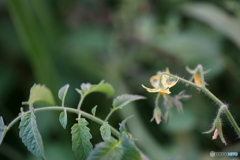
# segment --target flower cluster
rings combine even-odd
[[[179,113],[182,115],[184,114],[183,107],[181,100],[190,98],[191,96],[190,95],[186,95],[184,91],[182,91],[178,94],[173,96],[170,95],[170,88],[176,85],[178,81],[181,81],[187,84],[187,85],[191,85],[195,87],[199,90],[201,90],[211,96],[220,104],[220,108],[217,116],[214,121],[212,128],[208,131],[203,133],[210,133],[214,132],[212,138],[213,140],[217,138],[219,136],[222,142],[226,145],[226,142],[223,136],[222,127],[222,123],[220,117],[221,113],[226,110],[227,110],[227,106],[225,105],[213,95],[206,89],[206,83],[204,80],[204,75],[209,71],[203,71],[202,65],[198,65],[195,69],[192,70],[187,67],[186,70],[193,76],[188,80],[170,74],[168,67],[164,72],[157,72],[157,74],[151,77],[150,78],[150,83],[153,87],[154,88],[149,88],[143,85],[141,86],[144,88],[149,92],[152,93],[157,93],[157,98],[156,96],[155,104],[152,121],[155,120],[157,124],[160,124],[162,118],[164,119],[167,124],[168,122],[171,117],[171,108],[176,107]],[[161,95],[163,98],[163,106],[165,106],[165,112],[163,115],[163,113],[159,106],[159,99]]]

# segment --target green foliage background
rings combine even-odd
[[[192,98],[184,103],[185,116],[181,116],[174,111],[169,124],[162,123],[158,125],[149,121],[152,116],[155,95],[148,93],[142,88],[141,84],[150,85],[147,79],[158,71],[169,67],[171,72],[186,78],[190,77],[185,70],[185,66],[194,67],[198,64],[202,64],[205,69],[211,69],[206,78],[210,90],[218,97],[230,105],[230,111],[240,125],[240,118],[239,114],[240,108],[240,94],[239,90],[240,82],[240,1],[230,0],[223,1],[213,0],[208,1],[186,0],[124,0],[120,1],[102,0],[72,0],[68,1],[46,0],[25,1],[19,0],[0,0],[0,114],[4,119],[6,125],[20,112],[21,102],[27,100],[31,86],[35,83],[44,84],[53,91],[56,101],[60,107],[61,103],[57,96],[58,89],[68,83],[70,87],[65,104],[76,108],[80,96],[74,89],[84,82],[96,84],[103,79],[112,84],[116,91],[116,96],[125,93],[137,94],[146,96],[148,100],[142,100],[121,110],[111,118],[114,127],[118,128],[120,120],[130,115],[134,115],[127,124],[133,136],[138,139],[137,145],[148,156],[154,160],[173,158],[187,160],[209,159],[209,151],[231,151],[240,153],[240,142],[226,118],[223,115],[223,130],[228,146],[224,146],[219,139],[212,141],[210,136],[200,133],[209,129],[218,109],[216,105],[198,91],[191,88],[186,88],[186,93],[191,94]],[[62,128],[58,120],[59,113],[45,112],[36,114],[37,120],[44,144],[47,158],[60,160],[75,159],[74,154],[71,150],[71,139],[70,130],[77,115],[68,114],[69,121],[66,131]],[[19,131],[16,125],[6,136],[0,148],[0,159],[9,160],[36,160],[24,146],[19,137]],[[98,105],[96,115],[104,118],[109,111],[112,99],[108,99],[102,94],[95,93],[86,98],[83,105],[83,110],[90,112],[93,106]],[[100,126],[90,121],[89,127],[94,138],[90,140],[95,144],[102,141],[99,130]],[[180,83],[171,89],[172,94],[176,94],[186,86]]]

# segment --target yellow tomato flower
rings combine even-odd
[[[169,94],[171,93],[169,89],[170,88],[174,86],[178,81],[178,79],[170,77],[170,76],[163,73],[170,73],[168,68],[166,68],[166,72],[160,72],[156,75],[155,75],[150,78],[150,81],[151,85],[155,88],[151,88],[145,87],[143,84],[142,87],[144,88],[149,92],[158,92],[162,94],[164,96],[165,94]]]

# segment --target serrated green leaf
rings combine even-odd
[[[126,132],[128,132],[126,125],[126,123],[129,119],[133,117],[133,115],[130,116],[125,119],[119,124],[120,126],[119,130],[121,133],[125,131]]]
[[[102,142],[96,145],[96,147],[92,150],[87,158],[87,160],[121,160],[122,156],[122,151],[121,146],[119,142],[112,138],[111,138],[103,142]]]
[[[136,147],[134,143],[132,142],[130,138],[128,138],[127,134],[123,133],[122,133],[122,144],[123,156],[121,160],[142,160],[141,155],[139,151]]]
[[[79,123],[74,124],[71,129],[72,139],[72,149],[75,153],[76,158],[79,160],[85,160],[86,158],[89,154],[93,147],[90,141],[90,140],[92,137],[92,136],[89,131],[91,130],[87,127],[88,122],[84,119],[86,118],[80,118],[78,122]]]
[[[50,90],[46,87],[44,85],[34,84],[30,91],[30,94],[28,102],[29,105],[33,105],[33,104],[38,102],[39,103],[45,103],[51,105],[55,105],[55,102],[52,94]]]
[[[29,151],[37,157],[45,160],[46,159],[44,155],[44,149],[42,140],[41,135],[38,129],[36,121],[36,118],[33,112],[30,113],[26,114],[24,114],[21,118],[21,120],[19,128],[20,130],[19,135],[22,140],[22,141]]]
[[[105,139],[105,141],[111,137],[111,133],[110,124],[109,126],[108,122],[104,122],[102,126],[100,128],[101,135],[103,139],[104,141]]]
[[[63,103],[61,104],[64,104],[66,94],[68,90],[69,86],[69,84],[67,84],[62,87],[60,89],[58,93],[59,100],[60,99]]]
[[[81,86],[83,93],[84,91],[84,96],[85,96],[93,92],[100,92],[105,94],[109,97],[110,97],[114,94],[114,90],[112,86],[108,83],[106,83],[103,81],[102,80],[99,84],[95,85],[90,85],[88,82],[87,85]]]
[[[6,129],[6,127],[4,123],[3,119],[0,115],[0,146],[2,142],[4,137],[4,133]]]
[[[91,112],[93,115],[94,117],[96,112],[97,106],[97,104],[96,106],[92,108]]]
[[[67,123],[67,115],[66,108],[64,111],[60,113],[59,118],[60,123],[64,129],[66,129]]]
[[[120,109],[121,109],[126,105],[131,102],[134,101],[142,99],[146,99],[145,98],[144,96],[136,95],[126,94],[122,94],[124,95],[121,95],[115,98],[113,102],[113,108]]]

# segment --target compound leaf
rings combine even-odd
[[[96,147],[92,150],[87,158],[87,160],[121,160],[122,156],[122,149],[120,144],[121,143],[112,138],[111,138],[109,139],[108,139],[104,142],[102,142],[96,145]]]
[[[29,151],[37,157],[45,160],[46,159],[44,155],[44,149],[42,140],[41,135],[38,129],[36,121],[36,118],[33,112],[32,112],[30,113],[29,113],[22,115],[20,124],[19,128],[20,130],[19,135],[22,140],[22,141]]]
[[[103,139],[104,141],[105,139],[105,141],[111,137],[111,133],[110,124],[109,126],[108,122],[104,122],[102,126],[100,128],[101,135]]]
[[[115,98],[113,102],[113,108],[120,109],[121,109],[126,105],[131,102],[134,101],[142,99],[146,99],[145,98],[144,96],[136,95],[126,94],[122,94],[124,95],[121,95]]]
[[[92,136],[89,131],[91,130],[87,127],[88,122],[84,119],[86,118],[80,118],[78,121],[78,123],[74,124],[71,129],[72,139],[72,148],[75,153],[76,158],[79,160],[85,160],[86,158],[89,154],[93,147],[90,141],[90,140],[92,137]]]

